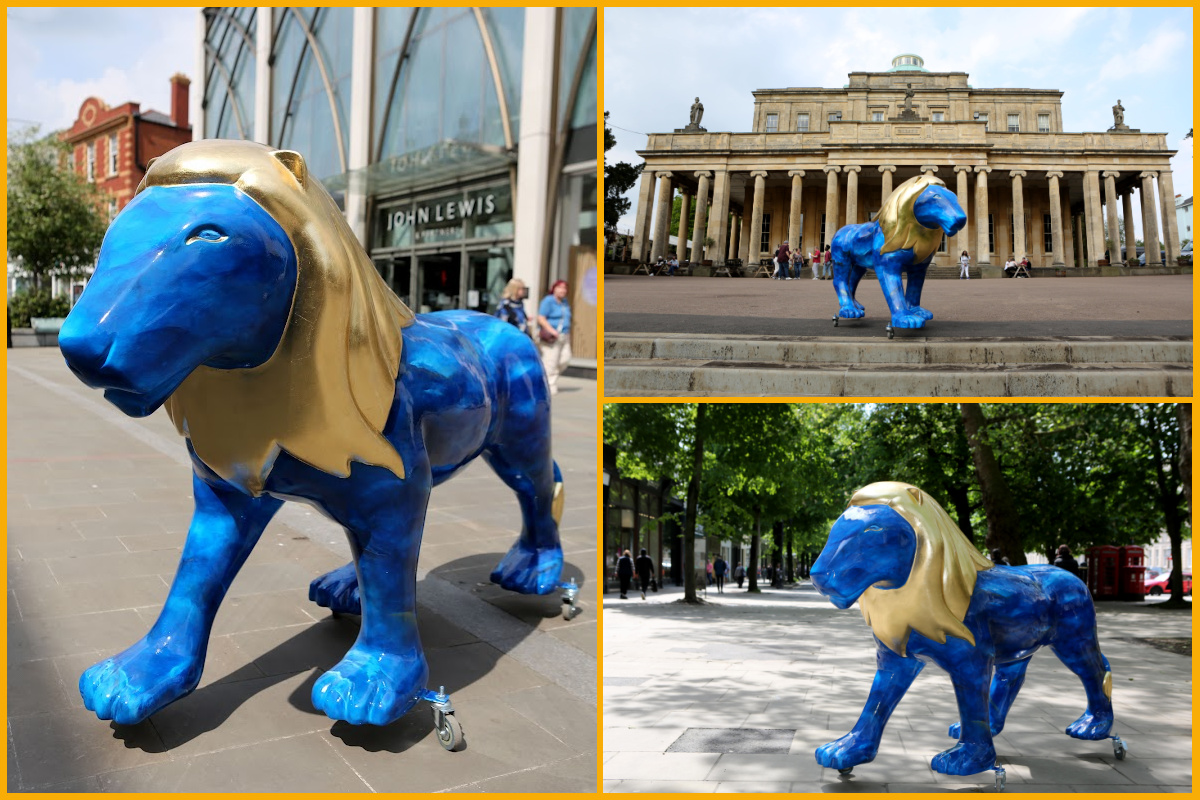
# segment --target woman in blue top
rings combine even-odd
[[[567,366],[571,358],[570,333],[571,311],[565,299],[568,289],[567,281],[559,280],[552,285],[550,293],[541,301],[538,312],[538,343],[551,394],[557,394],[557,380],[560,372]]]
[[[495,315],[502,320],[511,324],[526,333],[527,321],[527,315],[523,303],[524,299],[528,294],[528,290],[524,282],[514,277],[507,284],[501,295],[501,300]]]

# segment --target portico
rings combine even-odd
[[[1061,130],[1061,92],[1053,90],[971,88],[964,72],[927,73],[916,56],[907,55],[906,67],[878,73],[852,72],[846,89],[793,88],[756,90],[751,133],[705,132],[651,134],[641,155],[646,161],[635,224],[634,257],[654,258],[666,251],[665,219],[669,219],[674,189],[685,192],[695,220],[695,240],[678,248],[693,261],[710,260],[717,266],[734,257],[755,265],[785,239],[808,254],[829,242],[840,226],[872,220],[893,187],[924,172],[944,181],[968,213],[968,226],[950,242],[944,240],[932,263],[950,265],[967,249],[974,265],[997,266],[1026,254],[1033,265],[1048,267],[1097,267],[1108,255],[1108,243],[1131,237],[1133,194],[1137,192],[1149,267],[1161,266],[1159,225],[1169,264],[1180,252],[1173,210],[1170,156],[1165,135],[1118,127],[1104,132],[1069,133]],[[658,181],[653,247],[636,233],[649,231],[654,180]],[[716,243],[709,249],[702,244],[706,236]],[[1109,261],[1120,262],[1119,250]]]

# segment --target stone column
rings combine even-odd
[[[709,259],[717,266],[725,263],[725,248],[727,244],[726,238],[730,221],[730,174],[725,170],[720,171],[713,182],[713,205],[708,208],[708,215],[704,224],[704,236],[713,240],[713,246],[703,248],[700,260]],[[697,172],[697,178],[702,174]]]
[[[788,173],[792,180],[789,221],[789,233],[788,240],[790,245],[794,250],[799,244],[804,234],[801,227],[802,219],[802,180],[806,173],[802,170],[792,170]]]
[[[893,180],[892,173],[896,172],[896,167],[892,165],[882,165],[877,168],[882,175],[881,207],[892,192],[893,188]]]
[[[1154,191],[1154,180],[1156,173],[1152,171],[1140,172],[1141,184],[1141,201],[1143,221],[1143,234],[1147,267],[1154,266],[1161,266],[1161,258],[1159,246],[1157,212]]]
[[[1114,171],[1106,171],[1102,173],[1105,180],[1104,188],[1105,192],[1106,224],[1110,266],[1120,262],[1120,234],[1118,222],[1118,212],[1119,202],[1116,190],[1115,180],[1121,173]]]
[[[1134,220],[1133,202],[1132,201],[1133,190],[1130,187],[1122,196],[1122,201],[1125,229],[1125,261],[1136,260],[1136,236]]]
[[[740,240],[738,246],[738,256],[744,265],[748,265],[750,256],[750,250],[752,238],[751,223],[751,214],[747,213],[745,208],[743,208],[740,236]],[[753,203],[752,195],[749,199],[752,207]]]
[[[754,192],[750,226],[749,257],[751,264],[757,266],[758,262],[762,256],[760,251],[761,241],[762,219],[765,195],[765,180],[768,173],[763,170],[751,171],[750,175],[754,180]]]
[[[1164,170],[1158,173],[1158,185],[1163,217],[1162,230],[1166,252],[1167,266],[1176,266],[1178,257],[1180,253],[1180,244],[1173,186],[1172,171]]]
[[[691,195],[688,190],[688,188],[681,185],[680,189],[681,201],[681,211],[677,231],[677,245],[676,254],[678,259],[682,260],[686,260],[688,250],[687,246],[690,217],[690,203]]]
[[[1018,259],[1028,255],[1027,250],[1026,234],[1024,218],[1023,177],[1027,174],[1025,170],[1011,170],[1009,173],[1012,183],[1013,248]]]
[[[671,216],[673,196],[672,179],[673,174],[668,171],[656,173],[659,182],[656,213],[651,253],[649,261],[656,262],[658,258],[667,252],[667,245],[669,222]]]
[[[1059,180],[1064,174],[1060,171],[1050,171],[1046,173],[1049,182],[1049,201],[1051,221],[1052,241],[1052,266],[1058,268],[1065,267],[1061,200],[1060,195]]]
[[[741,224],[741,215],[736,212],[732,214],[732,219],[730,225],[730,229],[727,259],[738,259],[738,254],[739,236]]]
[[[1089,267],[1098,267],[1098,261],[1103,257],[1104,245],[1103,221],[1101,211],[1100,184],[1100,176],[1098,170],[1090,170],[1085,173],[1085,212],[1087,216],[1085,227],[1085,232],[1087,241],[1088,257],[1087,263]]]
[[[656,177],[656,173],[649,170],[643,170],[641,178],[638,203],[638,209],[636,214],[632,247],[632,254],[634,262],[640,262],[646,260],[647,256],[646,250],[650,235]]]
[[[707,227],[709,179],[712,172],[704,171],[699,171],[694,174],[698,179],[698,185],[693,232],[693,241],[689,259],[693,264],[697,264],[704,259],[704,240],[708,235]]]
[[[1079,212],[1072,216],[1075,222],[1075,252],[1080,254],[1075,256],[1075,263],[1081,266],[1087,266],[1087,252],[1084,246],[1084,217]]]
[[[935,178],[939,168],[935,165],[921,165],[919,169],[923,175],[931,175]]]
[[[842,169],[847,175],[846,206],[845,224],[850,225],[857,224],[858,198],[858,174],[861,168],[858,166],[847,166]]]
[[[964,212],[968,212],[969,205],[969,176],[973,168],[969,166],[955,166],[954,169],[957,175],[956,190],[957,199]],[[955,261],[959,258],[963,250],[971,251],[973,249],[970,244],[969,229],[972,216],[968,213],[968,224],[963,227],[953,240],[952,251]]]
[[[824,239],[826,245],[831,245],[833,237],[838,228],[837,222],[838,216],[838,200],[839,188],[837,175],[841,168],[837,166],[827,166],[823,168],[827,176],[826,209],[826,217]]]
[[[975,197],[976,217],[976,265],[981,266],[990,266],[990,261],[988,213],[988,197],[987,174],[991,171],[990,167],[976,166],[975,170],[977,174]]]

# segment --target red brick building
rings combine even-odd
[[[129,102],[111,108],[99,98],[91,97],[84,101],[74,124],[60,136],[73,147],[68,157],[73,169],[95,182],[111,197],[110,216],[115,216],[131,198],[144,175],[147,161],[193,139],[188,117],[189,79],[180,73],[171,77],[171,116],[153,110],[141,111],[139,103]]]

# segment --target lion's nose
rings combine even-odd
[[[826,570],[814,570],[810,572],[810,579],[816,589],[824,594],[824,587],[828,574]]]
[[[67,365],[77,377],[85,383],[95,388],[105,388],[112,383],[103,377],[102,373],[107,360],[111,344],[87,315],[73,311],[66,319],[60,329],[58,343]]]

